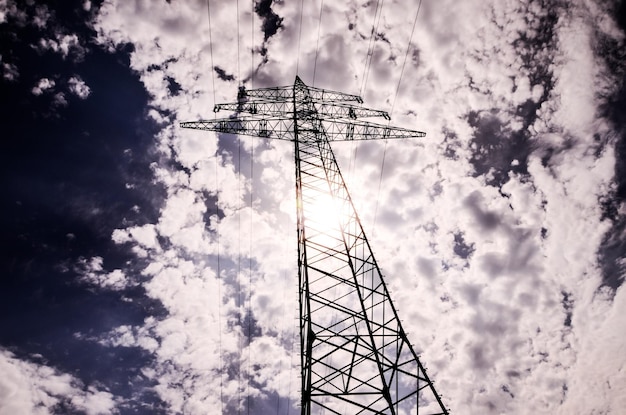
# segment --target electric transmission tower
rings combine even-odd
[[[181,127],[225,133],[256,136],[292,141],[295,146],[301,365],[301,414],[449,414],[404,331],[382,275],[371,249],[330,145],[330,141],[341,141],[423,137],[425,133],[371,123],[359,119],[371,117],[390,119],[387,112],[360,107],[362,100],[359,96],[310,87],[297,76],[294,84],[289,86],[248,90],[240,86],[237,103],[217,104],[214,111],[229,110],[236,113],[229,118],[180,123]]]

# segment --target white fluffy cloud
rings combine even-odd
[[[108,272],[103,269],[103,257],[93,257],[88,260],[84,258],[81,258],[74,267],[74,271],[78,274],[78,279],[87,285],[114,290],[121,290],[129,286],[129,282],[122,270],[118,269]]]
[[[29,362],[17,358],[10,352],[0,349],[0,370],[2,374],[0,381],[0,414],[48,414],[56,412],[55,406],[62,403],[67,407],[92,415],[109,414],[115,411],[116,403],[112,394],[92,386],[86,386],[69,374],[62,373],[48,366]]]
[[[78,35],[74,33],[69,34],[61,33],[60,32],[55,34],[55,38],[41,38],[36,46],[39,50],[46,51],[51,51],[60,54],[65,59],[73,53],[78,60],[81,60],[85,52],[85,48],[81,44]]]
[[[35,87],[32,88],[32,93],[35,95],[41,95],[45,92],[55,87],[55,81],[47,78],[41,78]]]
[[[19,76],[19,72],[17,66],[13,64],[9,63],[4,63],[2,64],[3,72],[3,77],[5,80],[12,81],[16,81]]]
[[[77,96],[82,99],[86,99],[89,95],[91,91],[89,87],[81,78],[77,76],[72,76],[68,81],[69,88],[71,92]]]

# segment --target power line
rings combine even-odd
[[[218,318],[219,346],[220,368],[219,372],[220,380],[220,403],[221,413],[224,413],[223,406],[223,366],[222,343],[222,334],[221,311],[222,296],[221,293],[221,278],[220,255],[220,243],[219,222],[216,227],[217,253],[217,273],[218,295]],[[218,163],[218,155],[216,151],[215,160],[216,195],[219,195]],[[219,208],[217,202],[217,196],[216,198],[215,210],[216,218],[216,222],[219,218]]]
[[[420,0],[416,13],[412,29],[411,35],[408,42],[402,67],[395,94],[390,113],[390,119],[392,115],[394,110],[395,104],[399,91],[407,58],[410,47],[414,33],[418,17],[422,2],[422,0]],[[387,141],[385,141],[385,145],[383,155],[380,172],[378,191],[376,199],[375,211],[374,216],[372,232],[372,238],[374,235],[376,222],[379,203],[381,186],[383,177],[384,169],[387,147]],[[389,119],[388,126],[390,123]]]
[[[298,311],[296,308],[296,318],[294,319],[296,323],[295,326],[292,325],[293,332],[291,336],[290,353],[289,351],[290,361],[290,369],[288,385],[287,401],[288,415],[291,411],[291,391],[293,366],[294,366],[293,362],[293,358],[294,354],[293,351],[294,347],[295,339],[298,334],[299,321],[297,316]]]
[[[377,195],[376,200],[374,216],[373,220],[372,233],[372,239],[375,235],[375,229],[379,204],[380,196],[380,192],[382,183],[384,167],[385,163],[388,140],[385,140],[384,148],[381,166],[380,174],[379,178]]]
[[[372,62],[375,46],[376,41],[374,40],[373,45],[372,43],[372,48],[369,61],[367,68],[366,74],[365,74],[363,90],[364,91],[366,90],[369,76],[369,73],[371,68]],[[382,12],[384,4],[384,0],[382,0],[379,13],[378,18],[376,22],[376,26],[375,33],[378,34],[378,29],[382,15]]]
[[[402,79],[405,66],[410,48],[416,25],[422,2],[422,0],[420,0],[415,17],[411,34],[407,47],[403,63],[401,70],[400,76],[396,90],[390,113],[390,117],[392,116],[395,105],[396,100],[398,95]]]
[[[254,138],[252,144],[250,162],[250,179],[251,183],[249,195],[250,220],[249,227],[249,238],[248,277],[248,290],[249,288],[248,299],[247,316],[248,320],[247,324],[248,332],[248,375],[250,378],[251,368],[251,355],[252,333],[252,313],[251,309],[252,289],[252,252],[253,210],[253,182],[254,174],[253,170],[254,158]],[[247,411],[248,415],[250,414],[250,383],[248,380],[247,385],[247,402],[248,400]]]
[[[251,5],[252,3],[251,24],[251,42],[252,40],[251,49],[251,88],[255,87],[254,86],[254,77],[255,73],[254,64],[254,55],[255,51],[254,34],[254,26],[255,4],[255,0],[252,0]]]
[[[210,48],[211,68],[210,68],[212,80],[213,101],[214,105],[216,102],[215,79],[214,72],[213,52],[212,43],[212,32],[211,21],[210,4],[210,0],[207,0],[207,9],[209,28],[209,38]],[[216,113],[214,111],[214,118],[216,117]]]
[[[248,273],[249,271],[248,290],[249,288],[248,299],[247,316],[248,318],[248,375],[250,378],[251,368],[251,355],[252,333],[252,313],[251,309],[252,289],[252,242],[253,220],[253,197],[254,159],[254,141],[253,139],[251,148],[250,167],[250,179],[251,183],[249,195],[250,220],[249,227],[249,266]],[[251,27],[251,71],[250,78],[252,88],[254,85],[254,28],[255,0],[252,0]],[[248,380],[247,385],[247,414],[250,415],[250,383]]]
[[[317,62],[319,46],[321,23],[322,14],[323,10],[324,0],[322,0],[321,3],[319,16],[318,23],[318,29],[317,38],[316,49],[314,66],[313,79],[312,83],[313,87],[315,85],[316,71]]]
[[[366,86],[370,65],[371,67],[371,59],[373,56],[373,44],[374,34],[378,32],[378,27],[380,20],[380,15],[382,15],[382,7],[385,3],[380,4],[380,0],[377,0],[376,5],[374,19],[372,23],[372,27],[368,43],[368,47],[361,78],[361,86],[358,94],[361,96]],[[354,140],[353,142],[353,150],[349,166],[349,174],[350,180],[353,176],[353,171],[356,164],[358,145]],[[379,3],[380,5],[380,14],[379,11]]]
[[[242,211],[241,194],[241,141],[238,139],[238,164],[239,168],[238,177],[238,193],[237,195],[240,201],[239,208],[237,213],[238,223],[238,249],[237,272],[238,305],[238,324],[239,328],[238,333],[239,364],[238,377],[238,413],[241,414],[241,410],[242,378],[242,369],[241,360],[243,348],[243,338],[242,334],[243,330],[242,317],[243,302],[241,296],[241,215]]]
[[[224,414],[223,381],[223,365],[222,342],[222,336],[221,305],[222,301],[221,286],[220,242],[219,222],[215,227],[217,250],[217,271],[216,276],[218,288],[218,342],[219,364],[220,394],[220,412]],[[209,38],[210,50],[211,68],[210,68],[212,83],[213,102],[215,105],[216,98],[214,68],[213,55],[211,15],[210,6],[210,0],[206,0],[209,29]],[[219,221],[219,207],[217,201],[219,196],[218,159],[218,152],[216,149],[215,160],[215,179],[216,183],[215,190],[216,197],[215,208],[215,220]],[[214,112],[214,118],[217,116]]]
[[[283,304],[282,315],[279,336],[283,335],[285,331],[285,321],[287,317],[286,309],[288,302],[284,300]],[[284,360],[281,358],[278,379],[278,386],[277,391],[281,391],[281,385],[283,377],[283,364]],[[286,289],[288,285],[285,276],[284,272],[280,274],[282,274],[282,282],[283,286],[282,299],[286,298]],[[281,393],[277,392],[276,415],[279,415],[280,409],[280,394]]]
[[[372,24],[372,30],[371,30],[367,53],[364,65],[363,72],[361,79],[362,80],[359,95],[362,95],[367,83],[366,79],[369,73],[369,69],[373,55],[374,44],[373,43],[374,34],[378,32],[378,25],[380,21],[380,15],[382,15],[382,8],[384,1],[381,3],[380,12],[379,14],[379,4],[380,0],[377,0],[374,21]]]
[[[240,27],[239,22],[240,18],[239,13],[239,0],[236,0],[237,25],[237,69],[238,83],[241,87],[240,65]]]
[[[238,177],[238,198],[240,198],[240,206],[238,210],[238,248],[237,271],[238,306],[238,324],[239,328],[238,333],[239,364],[238,377],[238,402],[237,406],[239,415],[241,413],[242,391],[242,366],[241,362],[243,351],[243,327],[242,314],[245,309],[242,300],[241,273],[241,215],[243,205],[241,201],[241,141],[238,139],[238,164],[239,168]],[[241,86],[240,63],[240,25],[239,0],[236,0],[237,28],[237,73],[238,85]]]
[[[300,11],[300,24],[299,31],[298,44],[297,55],[296,76],[297,76],[299,72],[299,65],[300,51],[300,47],[302,31],[303,10],[303,6],[304,0],[301,0]]]

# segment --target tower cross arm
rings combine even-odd
[[[228,118],[183,122],[179,125],[183,128],[211,131],[223,133],[255,136],[292,141],[295,141],[294,122],[293,117],[274,117],[270,118],[248,117],[238,117],[236,118]],[[314,134],[325,133],[329,141],[342,141],[409,138],[414,137],[424,137],[426,133],[362,121],[350,121],[321,119],[319,123],[311,123],[309,131],[300,129],[300,133],[306,132]]]
[[[331,102],[356,102],[361,105],[363,102],[362,98],[357,95],[348,94],[340,92],[323,89],[312,87],[307,87],[309,95],[313,100]]]
[[[278,117],[293,113],[293,106],[291,100],[276,100],[254,99],[243,102],[223,103],[215,105],[214,112],[218,112],[223,110],[262,116]],[[387,112],[343,103],[331,103],[323,101],[318,102],[312,100],[319,117],[338,119],[342,118],[349,119],[354,119],[376,117],[382,117],[389,120],[390,118]]]
[[[326,118],[344,118],[353,119],[375,117],[382,117],[387,120],[390,120],[389,114],[385,111],[378,110],[340,103],[332,103],[320,102],[315,104],[316,108],[321,117]]]
[[[292,93],[293,87],[290,86],[288,89],[284,87],[270,88],[266,88],[246,90],[240,93],[240,97],[269,99],[279,101],[286,101],[292,99]],[[364,102],[361,97],[357,95],[348,94],[340,92],[322,89],[311,87],[307,87],[311,98],[318,101],[335,102],[355,102],[360,104]]]
[[[331,90],[323,89],[305,85],[298,75],[296,77],[293,88],[295,94],[300,93],[307,96],[312,100],[330,102],[356,102],[362,105],[363,99],[359,96]]]
[[[386,139],[418,138],[425,137],[426,133],[423,132],[362,121],[334,120],[321,120],[323,127],[330,141],[344,141],[363,140]]]
[[[314,100],[329,102],[356,102],[362,105],[363,101],[360,96],[341,92],[318,88],[305,85],[297,75],[294,85],[277,87],[253,89],[247,90],[241,86],[237,97],[241,100],[253,98],[259,98],[268,99],[276,101],[284,101],[293,99],[293,92],[305,92],[308,97]]]
[[[247,117],[238,117],[236,118],[226,118],[210,120],[205,120],[185,122],[181,122],[180,126],[184,128],[209,131],[213,131],[222,133],[254,136],[293,141],[294,137],[293,129],[294,121],[292,117],[277,117],[269,118]]]

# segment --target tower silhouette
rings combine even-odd
[[[387,112],[360,107],[362,100],[359,96],[307,86],[297,75],[294,84],[289,86],[248,90],[240,86],[237,103],[217,104],[214,111],[227,110],[235,112],[233,117],[180,123],[181,127],[225,133],[256,136],[293,141],[295,152],[301,364],[301,414],[448,414],[403,328],[354,206],[329,142],[342,141],[424,137],[425,133],[368,122],[359,119],[373,117],[389,118]]]

